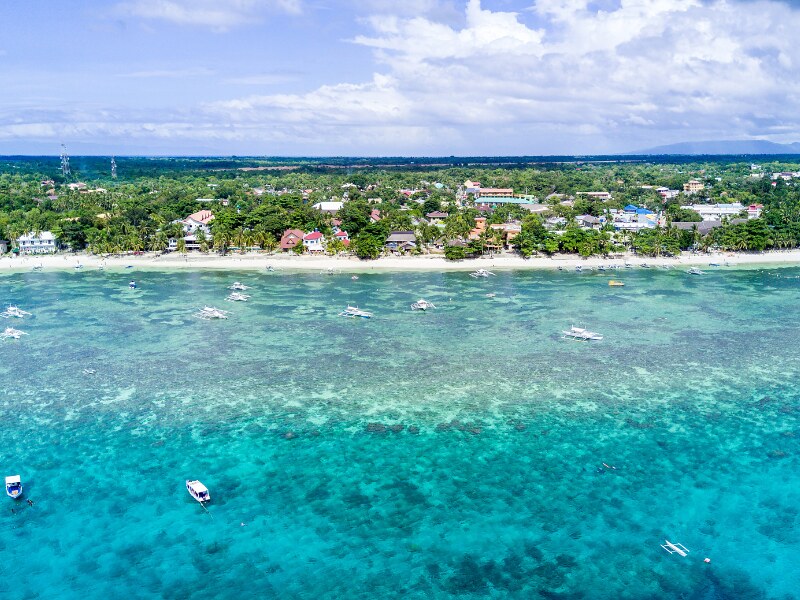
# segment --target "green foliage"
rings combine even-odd
[[[381,255],[383,248],[385,238],[377,236],[367,231],[363,231],[350,243],[354,253],[359,259],[376,259]]]
[[[445,259],[452,261],[463,260],[466,256],[466,252],[464,248],[460,246],[446,246],[444,251]]]

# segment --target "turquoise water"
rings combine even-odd
[[[796,598],[800,589],[800,403],[799,362],[800,270],[722,270],[696,278],[679,271],[644,270],[608,273],[515,272],[477,281],[462,273],[335,276],[281,273],[40,272],[0,276],[0,300],[33,312],[33,316],[10,324],[29,332],[22,340],[0,342],[0,441],[3,475],[21,473],[32,506],[5,498],[0,511],[0,575],[26,598],[429,598]],[[565,342],[559,332],[574,323],[604,333],[602,343]],[[206,512],[185,493],[186,478],[200,478],[214,499]],[[234,279],[251,285],[252,301],[230,305],[223,300]],[[228,321],[201,321],[192,316],[205,303],[231,310]],[[348,303],[376,313],[370,321],[336,317]],[[666,539],[686,545],[689,556],[669,555],[659,546]],[[435,311],[412,313],[408,305],[422,296],[438,305]],[[611,277],[625,280],[625,288],[608,288]],[[127,289],[132,276],[140,289]]]

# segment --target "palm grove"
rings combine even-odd
[[[488,226],[477,239],[468,239],[478,216],[486,216],[488,225],[520,220],[521,231],[514,241],[514,249],[524,256],[562,252],[598,256],[630,249],[644,255],[671,255],[686,249],[759,250],[796,247],[800,242],[800,190],[790,181],[772,181],[769,173],[798,167],[788,163],[764,163],[754,175],[751,163],[718,161],[690,162],[523,164],[500,167],[448,165],[422,168],[407,164],[390,167],[365,164],[357,168],[300,161],[269,162],[248,160],[136,159],[119,159],[121,177],[112,180],[100,159],[84,159],[70,178],[59,176],[55,162],[44,159],[0,160],[0,235],[13,241],[26,232],[52,231],[65,247],[99,253],[167,250],[170,238],[178,239],[177,251],[183,251],[181,219],[203,207],[214,211],[210,236],[198,238],[201,251],[227,252],[231,249],[276,250],[282,233],[289,228],[331,234],[332,216],[311,208],[318,201],[347,199],[336,217],[352,240],[350,251],[362,258],[376,258],[383,252],[385,239],[391,231],[416,231],[419,252],[436,243],[452,259],[481,254],[498,245],[497,232]],[[762,217],[741,223],[725,223],[702,236],[698,229],[675,228],[672,222],[700,221],[698,214],[680,207],[688,200],[682,195],[665,202],[650,186],[678,188],[690,177],[700,178],[707,185],[691,202],[764,204]],[[458,186],[468,178],[518,190],[549,206],[546,214],[531,214],[519,205],[505,205],[484,215],[469,204],[456,202]],[[603,216],[609,210],[631,203],[665,213],[666,226],[634,232],[615,232],[611,226],[585,230],[574,221],[577,215]],[[592,200],[578,193],[589,189],[612,192],[612,201]],[[442,227],[427,223],[425,215],[437,210],[449,213]],[[344,251],[344,246],[333,239],[326,248],[330,254]],[[70,189],[67,184],[78,180],[87,183],[87,189]],[[545,217],[561,217],[562,225],[553,229]],[[375,209],[380,210],[380,220],[370,219]],[[205,199],[212,204],[200,207],[197,199]]]

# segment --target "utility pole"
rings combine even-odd
[[[112,179],[116,179],[117,177],[117,166],[115,160],[115,159],[112,155],[111,160],[111,175]]]
[[[69,156],[67,155],[66,146],[62,143],[61,147],[62,149],[60,158],[61,164],[62,175],[66,178],[70,175]]]

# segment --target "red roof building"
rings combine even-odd
[[[289,229],[283,232],[280,242],[280,246],[282,250],[290,250],[302,242],[304,234],[301,230],[295,229]]]

